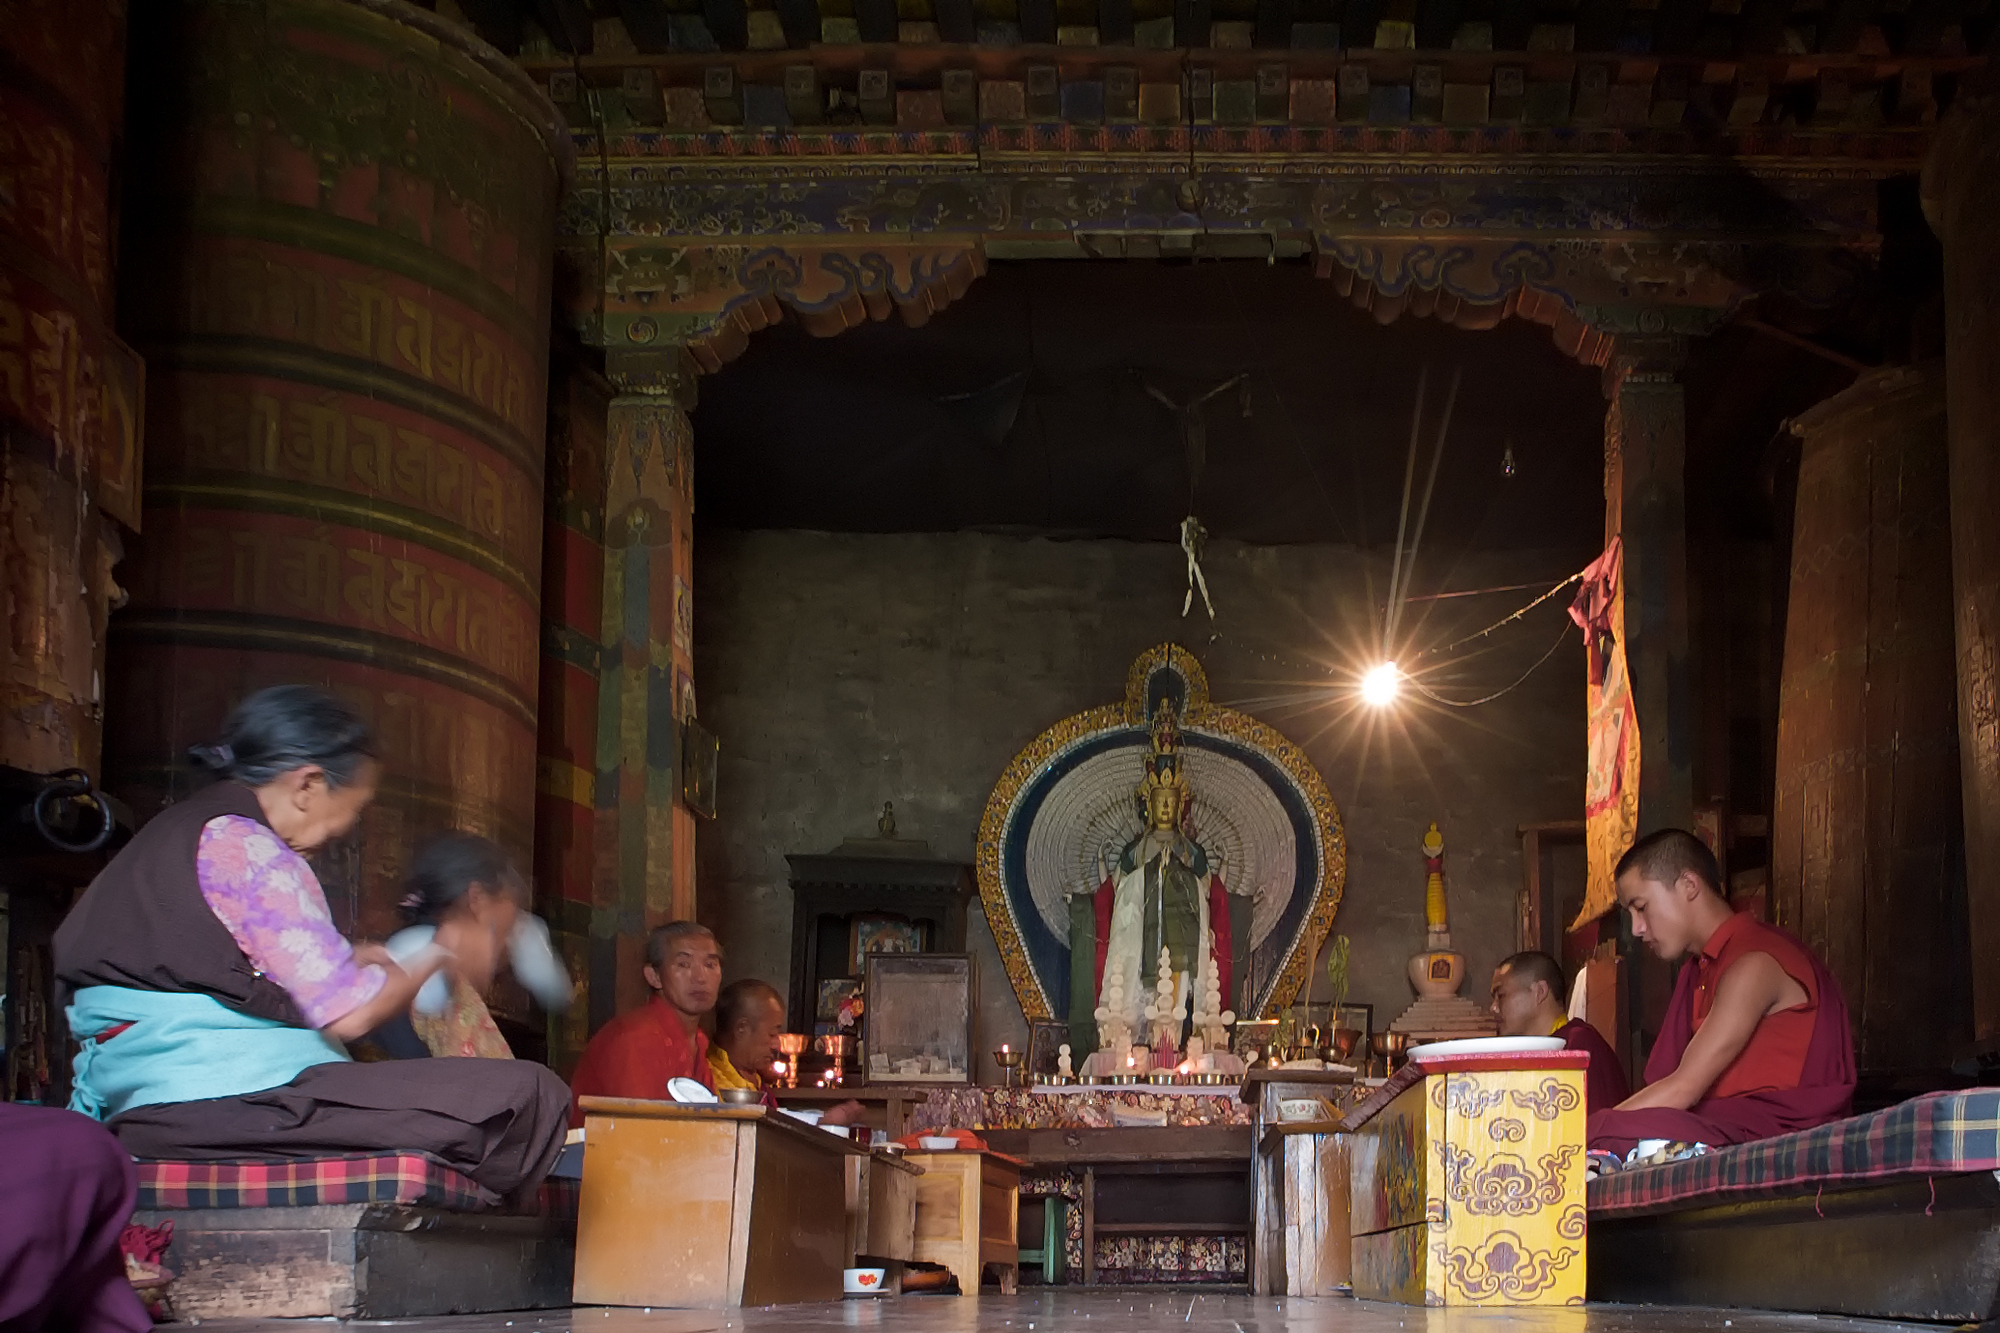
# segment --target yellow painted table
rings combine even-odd
[[[720,1307],[839,1299],[850,1239],[846,1192],[849,1159],[869,1152],[843,1138],[757,1106],[694,1106],[630,1099],[583,1097],[586,1129],[573,1300],[580,1305]]]
[[[995,1267],[1002,1292],[1011,1295],[1016,1289],[1018,1262],[1018,1221],[1020,1162],[1004,1153],[954,1150],[905,1154],[912,1164],[922,1167],[925,1174],[916,1181],[913,1254],[915,1260],[943,1264],[958,1278],[962,1295],[977,1296],[985,1268]]]
[[[1410,1063],[1344,1119],[1350,1139],[1350,1213],[1353,1291],[1357,1297],[1426,1305],[1564,1305],[1584,1302],[1586,1269],[1584,1052],[1559,1051],[1525,1056],[1479,1056]]]

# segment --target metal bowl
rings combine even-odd
[[[720,1090],[716,1093],[722,1103],[736,1105],[756,1104],[761,1101],[762,1095],[761,1090],[746,1088],[729,1088]]]

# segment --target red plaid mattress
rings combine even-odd
[[[138,1209],[248,1208],[360,1203],[420,1204],[462,1211],[490,1209],[500,1200],[469,1178],[429,1156],[414,1152],[286,1160],[183,1161],[139,1160]]]
[[[1601,1218],[1661,1212],[1690,1204],[1757,1195],[1796,1195],[1815,1190],[1848,1188],[1893,1179],[2000,1169],[2000,1087],[1926,1095],[1871,1114],[1846,1119],[1811,1130],[1727,1148],[1678,1162],[1614,1172],[1590,1182],[1587,1198],[1591,1216]]]

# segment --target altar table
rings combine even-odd
[[[580,1305],[719,1307],[840,1299],[842,1270],[851,1254],[846,1189],[849,1157],[869,1158],[868,1148],[759,1106],[693,1105],[619,1098],[584,1097],[585,1143],[573,1300]]]
[[[1560,1051],[1527,1055],[1458,1057],[1410,1063],[1348,1114],[1339,1128],[1353,1135],[1349,1142],[1353,1293],[1358,1297],[1427,1305],[1554,1305],[1583,1303],[1586,1273],[1584,1052]]]

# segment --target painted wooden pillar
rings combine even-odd
[[[1794,420],[1791,430],[1802,438],[1778,727],[1771,897],[1778,921],[1812,946],[1839,979],[1854,1022],[1858,1061],[1864,1071],[1924,1070],[1947,1066],[1970,1034],[1969,970],[1965,936],[1950,562],[1951,550],[1943,364],[1877,370]]]
[[[549,1062],[560,1071],[572,1069],[590,1035],[591,930],[597,817],[597,735],[602,654],[607,413],[616,388],[576,358],[565,358],[552,377],[542,576],[541,660],[535,825],[535,881],[537,901],[580,994],[580,1001],[550,1021]]]
[[[416,8],[322,0],[152,0],[133,10],[132,165],[124,259],[147,280],[128,284],[121,314],[151,365],[145,535],[129,562],[133,604],[114,619],[107,761],[114,787],[144,815],[187,789],[186,746],[209,737],[236,700],[265,685],[299,681],[339,694],[372,721],[387,773],[358,833],[319,858],[330,901],[343,930],[379,937],[394,929],[407,851],[425,833],[453,826],[493,836],[526,864],[534,815],[540,575],[554,213],[571,149],[552,108],[520,71],[458,26]]]
[[[126,16],[124,0],[17,0],[0,11],[0,227],[0,632],[0,764],[42,773],[80,767],[96,777],[100,758],[106,618],[118,591],[111,572],[124,551],[118,525],[138,526],[140,363],[113,334],[110,175],[122,124]]]
[[[1959,737],[1975,1038],[1988,1048],[2000,1044],[2000,520],[2000,304],[2000,93],[1967,87],[1940,128],[1922,176],[1925,214],[1944,244],[1947,396]]]
[[[1637,833],[1641,835],[1665,826],[1691,827],[1693,815],[1694,698],[1690,679],[1685,504],[1685,402],[1678,375],[1686,354],[1685,340],[1677,337],[1639,338],[1621,336],[1606,371],[1606,536],[1622,538],[1623,570],[1619,585],[1628,669],[1637,711],[1642,752]]]
[[[608,370],[621,391],[609,404],[607,416],[602,620],[596,763],[596,849],[592,901],[591,1022],[593,1027],[648,997],[642,974],[644,934],[653,925],[695,916],[693,816],[679,797],[679,726],[695,707],[692,674],[692,437],[688,414],[694,402],[695,369],[678,349],[611,354]]]

